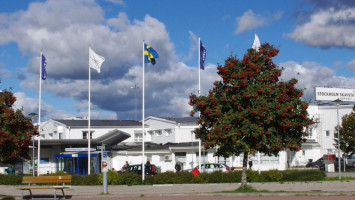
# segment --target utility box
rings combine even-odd
[[[325,154],[324,156],[323,154],[323,159],[325,166],[325,170],[328,172],[335,172],[335,161],[336,157],[335,154]]]

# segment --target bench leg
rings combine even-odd
[[[64,189],[62,187],[61,191],[62,189],[63,198],[65,199],[66,198],[64,193]]]
[[[25,190],[21,190],[21,200],[25,199],[24,198],[23,191]],[[30,198],[33,199],[32,193],[31,189],[28,189],[28,190],[30,194]]]

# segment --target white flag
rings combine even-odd
[[[102,64],[105,60],[105,58],[95,53],[91,48],[90,46],[89,48],[89,66],[94,69],[99,73],[100,73],[100,69]]]
[[[256,50],[258,53],[259,50],[260,44],[261,46],[260,41],[258,36],[255,32],[255,37],[254,42],[252,46],[252,48]]]

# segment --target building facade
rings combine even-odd
[[[145,118],[145,133],[143,137],[141,122],[130,120],[91,120],[91,173],[100,173],[100,163],[104,145],[110,169],[120,170],[127,160],[131,164],[140,164],[148,160],[160,168],[161,172],[173,171],[176,161],[182,162],[183,170],[190,170],[202,163],[225,163],[231,167],[240,168],[242,164],[242,155],[225,158],[214,156],[216,149],[203,150],[203,146],[199,151],[200,144],[199,139],[194,136],[193,131],[197,126],[195,117],[177,118],[151,117]],[[41,151],[40,174],[53,173],[60,170],[73,174],[87,174],[88,144],[88,121],[83,119],[50,120],[42,124],[41,141]],[[268,170],[273,169],[284,170],[288,167],[295,166],[304,166],[310,159],[315,160],[326,154],[336,154],[337,150],[334,145],[334,135],[337,124],[337,106],[309,105],[308,112],[310,116],[316,123],[307,129],[308,135],[300,151],[296,152],[286,151],[280,152],[278,156],[266,156],[258,153],[252,157],[253,163],[253,170]],[[353,105],[341,105],[339,109],[339,118],[341,123],[341,116],[351,113]],[[28,163],[29,169],[24,169],[24,173],[29,173],[32,165]],[[142,152],[142,145],[144,139],[144,158]],[[37,145],[38,138],[34,141]]]

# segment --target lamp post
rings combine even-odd
[[[339,181],[341,181],[341,163],[340,146],[340,131],[339,114],[339,107],[342,101],[339,99],[337,99],[332,102],[336,103],[337,107],[337,122],[338,138],[338,173]]]
[[[35,176],[35,171],[34,156],[34,136],[32,136],[32,166],[33,176]],[[34,122],[35,115],[36,116],[39,114],[35,113],[30,113],[29,115],[31,116],[32,122],[33,124]]]

